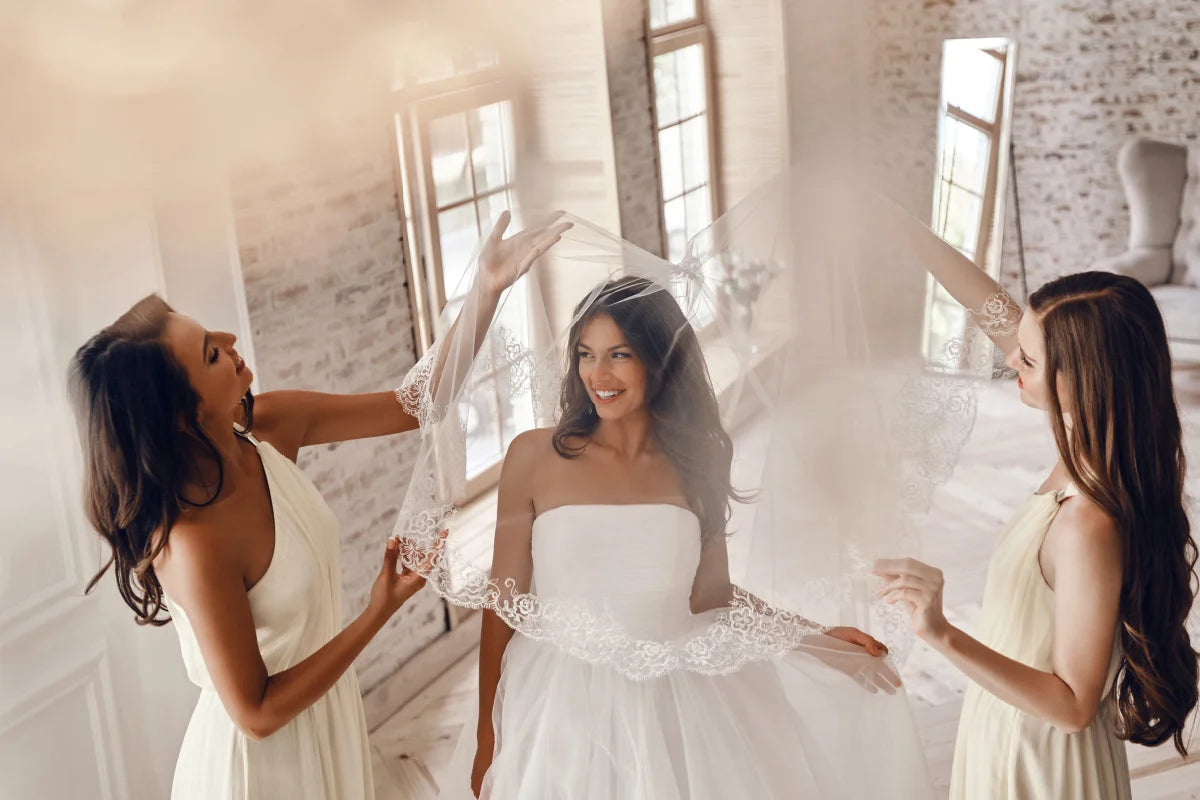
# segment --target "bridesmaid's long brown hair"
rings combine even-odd
[[[1119,735],[1138,744],[1157,745],[1171,739],[1179,753],[1186,754],[1183,725],[1197,701],[1197,655],[1184,625],[1196,594],[1196,550],[1184,504],[1185,459],[1179,414],[1173,390],[1168,343],[1161,314],[1149,290],[1131,278],[1102,272],[1084,272],[1055,279],[1030,296],[1030,309],[1038,315],[1045,336],[1050,420],[1060,455],[1077,487],[1117,523],[1123,547],[1123,578],[1118,627],[1124,656],[1115,683]],[[1071,417],[1069,430],[1064,417],[1064,404]]]
[[[170,532],[185,505],[203,506],[217,499],[223,485],[223,468],[219,451],[198,423],[199,397],[189,384],[186,373],[160,338],[172,308],[157,295],[149,295],[78,349],[71,363],[69,381],[84,452],[84,501],[87,518],[111,549],[111,556],[85,587],[89,593],[112,566],[120,595],[140,624],[163,625],[169,623],[162,588],[154,572],[153,561],[166,545]],[[181,494],[193,472],[196,452],[216,462],[218,478],[210,499],[197,503],[186,501]],[[245,430],[253,425],[253,396],[248,392],[242,401]]]

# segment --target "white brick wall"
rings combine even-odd
[[[415,360],[387,126],[364,124],[361,135],[305,157],[243,170],[234,176],[232,201],[261,389],[298,388],[345,393],[393,388]],[[322,492],[340,522],[344,618],[348,621],[363,610],[414,463],[416,434],[304,449],[298,462]],[[356,664],[364,690],[372,688],[445,630],[443,604],[431,593],[421,593],[401,610],[360,656]]]
[[[1175,141],[1195,141],[1200,133],[1200,2],[1181,0],[877,0],[871,18],[876,73],[896,110],[886,121],[897,155],[896,187],[914,212],[928,218],[933,188],[941,40],[1002,35],[1017,39],[1018,57],[1013,109],[1013,128],[1030,291],[1057,275],[1088,268],[1096,258],[1123,250],[1128,232],[1127,212],[1115,167],[1117,151],[1130,136],[1145,135]],[[1002,262],[1002,280],[1015,288],[1017,269],[1014,235],[1009,227]]]

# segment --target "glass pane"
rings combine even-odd
[[[480,237],[489,235],[498,218],[503,211],[510,208],[510,192],[500,192],[480,199],[477,203]],[[515,217],[509,224],[506,236],[521,229]]]
[[[682,194],[684,189],[683,183],[682,162],[681,126],[673,126],[659,131],[659,153],[663,198],[668,200]]]
[[[952,117],[942,114],[942,127],[940,133],[940,158],[939,177],[949,180],[952,161],[952,155],[958,129],[958,122]]]
[[[514,398],[501,394],[501,428],[503,443],[506,448],[518,434],[531,429],[538,425],[532,398],[528,393],[523,392]]]
[[[680,197],[664,203],[664,225],[667,233],[668,247],[668,260],[677,263],[683,258],[685,245],[687,240],[685,207],[685,197]]]
[[[683,174],[682,179],[684,189],[691,189],[707,182],[709,177],[708,120],[707,115],[702,115],[679,125],[682,150]],[[672,196],[664,194],[665,197]]]
[[[951,184],[948,191],[948,205],[945,227],[941,236],[951,245],[963,251],[973,252],[978,240],[981,210],[981,198]]]
[[[481,194],[504,186],[511,182],[511,166],[513,159],[511,127],[511,110],[509,102],[502,102],[471,110],[468,114],[470,129],[476,193]]]
[[[687,238],[693,237],[711,223],[710,199],[710,193],[707,186],[689,192],[685,197],[687,224]]]
[[[679,105],[679,91],[676,73],[676,52],[669,52],[654,57],[654,89],[656,106],[657,124],[661,128],[676,122],[680,118]]]
[[[972,115],[987,122],[994,122],[1002,70],[1002,62],[997,58],[965,42],[947,41],[944,51],[944,96],[946,104],[955,105]]]
[[[527,368],[519,365],[515,368],[498,373],[497,388],[500,399],[502,441],[507,446],[516,435],[537,426],[532,388],[529,378],[531,374]],[[529,340],[529,295],[527,279],[523,279],[512,288],[498,317],[498,323],[508,329],[523,343]],[[514,353],[501,354],[501,358],[512,358]]]
[[[706,78],[704,70],[703,45],[695,44],[676,51],[676,74],[679,90],[679,110],[680,118],[685,118],[705,111],[707,106],[706,87]]]
[[[989,139],[987,135],[971,126],[956,120],[947,120],[949,126],[957,130],[954,140],[952,159],[952,171],[947,175],[943,175],[958,185],[982,195],[986,187],[989,153]]]
[[[464,115],[460,113],[432,120],[429,125],[430,158],[435,190],[435,200],[438,206],[444,206],[467,197],[470,192],[467,145]]]
[[[496,463],[501,457],[501,442],[499,424],[499,411],[496,403],[494,385],[487,381],[459,401],[459,412],[466,435],[466,456],[467,480],[475,477]]]
[[[508,329],[521,342],[528,342],[530,337],[529,324],[529,288],[527,279],[521,278],[512,288],[504,299],[503,305],[496,316],[496,325]],[[499,354],[498,358],[503,359],[505,354]]]
[[[930,304],[928,310],[929,331],[926,345],[928,355],[935,365],[946,367],[957,367],[962,365],[949,363],[950,355],[946,346],[954,340],[961,339],[964,333],[966,320],[965,310],[956,301],[944,302],[937,296]]]
[[[448,298],[455,297],[464,292],[468,287],[463,284],[480,237],[476,221],[474,204],[468,204],[438,213],[438,234],[441,247],[441,262],[444,295]]]
[[[936,205],[937,209],[932,228],[940,234],[945,230],[945,224],[949,189],[950,185],[948,181],[940,180],[936,192]]]
[[[650,25],[652,29],[663,28],[696,17],[696,0],[650,0]]]

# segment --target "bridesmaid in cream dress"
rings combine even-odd
[[[1026,314],[983,272],[927,230],[907,236],[932,273],[975,317],[1017,372],[1022,401],[1047,413],[1060,458],[1042,486],[1026,502],[998,544],[989,566],[977,638],[949,625],[942,612],[942,572],[913,559],[880,560],[875,571],[886,581],[879,593],[910,608],[915,632],[970,677],[956,742],[950,796],[955,800],[1125,800],[1131,792],[1124,740],[1152,746],[1171,741],[1182,756],[1186,752],[1185,721],[1197,702],[1197,656],[1184,625],[1194,598],[1196,547],[1183,506],[1184,460],[1180,422],[1172,387],[1170,358],[1162,318],[1150,293],[1132,278],[1094,271],[1052,280],[1031,296]]]
[[[72,364],[72,385],[85,446],[86,509],[91,522],[113,553],[88,590],[113,566],[119,592],[140,624],[176,624],[188,677],[202,690],[179,753],[172,791],[174,800],[363,800],[374,795],[364,709],[352,662],[398,608],[424,584],[414,572],[396,570],[401,543],[390,540],[366,609],[343,628],[337,522],[320,494],[294,462],[302,446],[399,433],[419,426],[397,390],[347,396],[290,390],[250,395],[252,373],[235,350],[233,334],[208,330],[152,294],[79,349]],[[509,216],[506,211],[479,253],[479,302],[462,313],[474,313],[475,326],[487,327],[503,293],[570,225],[553,223],[503,239]],[[425,379],[436,382],[440,368],[435,360]]]

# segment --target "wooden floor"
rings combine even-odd
[[[936,500],[937,529],[928,534],[923,559],[941,567],[946,575],[946,612],[951,621],[970,630],[978,617],[987,560],[997,535],[1025,496],[1037,487],[1052,464],[1054,448],[1043,417],[1018,403],[1013,382],[994,383],[981,395],[976,428],[952,481],[939,490]],[[378,800],[421,800],[436,797],[436,778],[447,762],[475,700],[476,657],[473,651],[370,734]],[[948,781],[954,740],[965,679],[936,654],[920,645],[906,662],[904,675],[932,772],[943,797]],[[1200,754],[1194,754],[1186,764],[1167,748],[1128,747],[1134,779],[1134,797],[1140,800],[1200,800]],[[1185,420],[1189,455],[1200,460],[1200,371],[1192,370],[1176,374],[1176,385]],[[1200,470],[1196,468],[1189,482],[1189,494],[1200,498]],[[1193,750],[1200,750],[1200,734],[1193,732]]]

